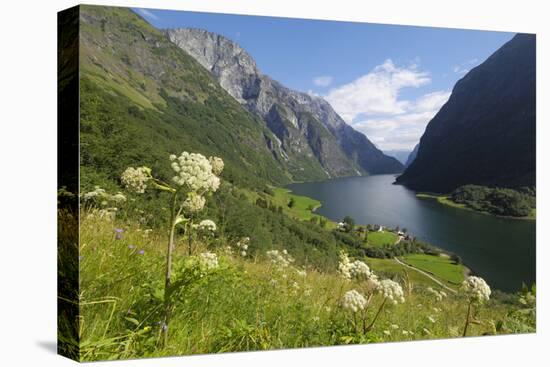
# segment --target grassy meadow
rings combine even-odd
[[[186,280],[175,303],[167,343],[161,347],[163,276],[167,238],[165,231],[147,228],[135,222],[101,217],[98,210],[92,209],[81,214],[81,241],[79,252],[80,280],[80,311],[78,333],[81,342],[79,356],[82,361],[257,350],[456,337],[461,337],[468,303],[462,295],[449,294],[439,302],[431,290],[439,288],[429,279],[396,263],[393,259],[364,259],[380,277],[390,277],[403,286],[406,302],[384,307],[373,328],[367,334],[362,331],[356,315],[342,307],[341,298],[345,291],[361,287],[360,282],[344,280],[336,270],[320,271],[311,266],[295,263],[281,268],[251,246],[245,256],[237,252],[235,242],[227,238],[204,238],[195,240],[190,255],[187,241],[179,240],[174,248],[174,273],[186,275]],[[534,310],[530,306],[522,305],[516,296],[492,297],[487,305],[475,308],[475,323],[470,326],[468,335],[487,335],[534,331]],[[206,251],[217,253],[220,266],[212,270],[197,269],[194,264],[198,256]],[[365,319],[372,319],[383,299],[382,295],[374,295],[364,314]]]
[[[459,285],[464,279],[465,269],[464,265],[455,263],[446,256],[436,256],[425,254],[409,254],[401,258],[404,262],[417,268],[427,272],[432,275],[453,285]]]
[[[398,240],[398,236],[396,233],[388,231],[375,231],[373,232],[369,232],[367,236],[367,245],[372,246],[377,246],[392,245]]]

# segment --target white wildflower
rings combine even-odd
[[[123,203],[127,200],[125,195],[120,192],[118,192],[110,198],[117,203]]]
[[[218,267],[218,259],[216,254],[210,252],[200,253],[200,259],[202,264],[206,266],[207,269],[214,269]]]
[[[382,279],[378,284],[377,290],[387,299],[394,304],[401,302],[402,304],[404,301],[404,294],[402,288],[399,283],[389,279]]]
[[[377,286],[378,280],[377,276],[373,273],[366,263],[362,261],[358,260],[351,262],[348,256],[345,252],[340,252],[340,260],[338,268],[340,273],[344,278],[349,280],[353,279],[364,280],[368,280],[371,284],[373,289]]]
[[[462,283],[461,290],[464,292],[471,302],[482,303],[489,300],[491,292],[490,288],[487,284],[482,278],[474,276],[470,276]]]
[[[190,190],[196,192],[205,192],[209,191],[214,192],[219,188],[220,180],[212,171],[212,166],[209,160],[201,154],[184,152],[180,156],[173,160],[171,165],[173,170],[178,174],[172,178],[177,185],[186,187]]]
[[[384,330],[383,332],[385,335],[390,336],[391,334],[392,333],[388,330]]]
[[[395,330],[400,328],[399,327],[397,324],[393,324],[389,326],[393,329]]]
[[[292,288],[294,288],[296,290],[300,289],[300,288],[299,284],[295,281],[291,284]]]
[[[249,245],[250,239],[249,237],[244,237],[240,239],[236,244],[237,247],[240,251],[241,256],[246,257],[247,255],[247,250]]]
[[[190,193],[184,201],[182,205],[183,208],[188,214],[200,212],[204,207],[205,206],[206,200],[204,197],[194,193]]]
[[[435,290],[431,287],[428,287],[427,290],[429,293],[433,294],[438,302],[441,301],[442,301],[443,298],[447,297],[447,294],[443,291],[439,291]]]
[[[307,275],[306,271],[305,270],[301,270],[297,269],[296,272],[299,277],[305,278]]]
[[[280,268],[285,268],[289,266],[294,260],[293,258],[289,256],[285,249],[281,253],[277,250],[271,250],[266,252],[267,257],[268,257],[272,264],[273,264]]]
[[[137,168],[129,167],[122,173],[121,180],[122,184],[127,188],[137,193],[144,193],[147,187],[146,183],[151,177],[151,169],[147,167],[139,167]]]
[[[432,323],[435,323],[436,321],[432,316],[428,316],[428,320]]]
[[[222,159],[218,157],[211,157],[213,156],[209,157],[209,161],[212,167],[212,172],[216,175],[220,175],[224,168],[224,163]]]
[[[199,223],[198,228],[200,231],[212,233],[216,231],[217,228],[215,222],[211,221],[213,220],[206,219],[204,220],[203,220]]]
[[[362,310],[366,307],[367,301],[365,297],[361,294],[355,290],[350,290],[345,293],[342,299],[342,306],[346,309],[355,312]]]

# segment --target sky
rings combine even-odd
[[[411,151],[420,139],[428,122],[447,100],[455,83],[474,67],[478,65],[513,37],[515,33],[377,24],[204,13],[147,9],[133,9],[156,28],[194,27],[221,34],[236,42],[254,58],[261,72],[290,88],[322,97],[327,100],[341,117],[349,124],[366,135],[382,151]]]

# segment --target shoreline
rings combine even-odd
[[[495,214],[485,211],[476,210],[469,207],[463,204],[456,203],[449,199],[448,195],[426,192],[418,192],[414,195],[420,199],[429,199],[436,200],[439,204],[450,207],[460,209],[467,210],[473,212],[492,216],[498,218],[518,220],[529,220],[536,221],[536,214],[534,216],[529,215],[529,216],[520,217],[500,215]],[[536,212],[536,208],[531,210],[535,210],[535,214]]]

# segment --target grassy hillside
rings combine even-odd
[[[166,348],[158,348],[160,333],[160,316],[158,310],[162,293],[162,277],[166,236],[163,232],[151,231],[134,223],[101,219],[92,211],[85,214],[82,220],[80,258],[81,316],[82,360],[93,360],[287,348],[455,337],[462,336],[467,305],[464,296],[449,294],[440,301],[429,288],[438,289],[435,283],[392,262],[393,270],[388,267],[390,260],[367,259],[380,276],[390,276],[401,284],[405,291],[405,303],[386,306],[372,329],[365,334],[353,324],[353,314],[342,308],[341,297],[347,290],[359,287],[359,283],[342,279],[335,267],[322,272],[301,263],[281,268],[266,259],[265,253],[251,246],[246,257],[224,250],[224,244],[235,248],[235,241],[219,238],[194,244],[194,256],[211,249],[218,253],[219,267],[190,282],[177,303],[170,327],[170,338]],[[487,335],[534,331],[534,312],[530,306],[522,305],[516,297],[501,298],[497,295],[489,304],[475,308],[476,322],[469,327],[468,335]],[[192,266],[184,243],[177,243],[175,267],[183,271]],[[375,296],[365,315],[370,321],[383,299]],[[117,237],[117,229],[124,231]]]
[[[168,172],[156,163],[172,153],[180,154],[182,150],[195,151],[224,157],[227,179],[235,183],[251,187],[259,186],[266,182],[279,183],[289,182],[291,177],[282,158],[275,149],[269,150],[267,145],[276,146],[274,137],[265,124],[247,112],[219,86],[209,73],[192,58],[167,40],[165,36],[128,9],[88,6],[81,6],[81,83],[80,88],[82,185],[86,188],[106,180],[115,181],[122,168],[138,163],[149,165],[165,179]]]

